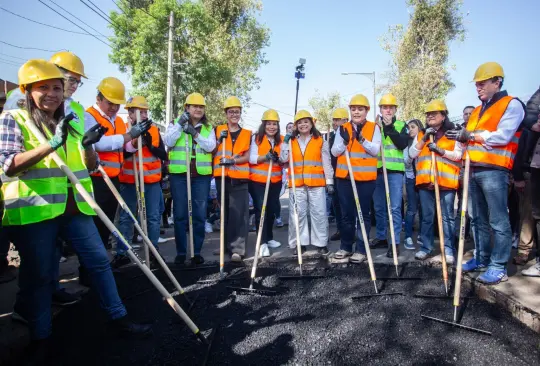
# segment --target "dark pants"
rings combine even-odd
[[[355,224],[358,216],[356,204],[350,179],[346,179],[336,178],[336,184],[341,210],[341,245],[340,249],[352,252],[352,249],[355,236]],[[370,215],[371,201],[376,185],[376,181],[355,181],[360,205],[366,231],[368,238],[371,227]],[[358,233],[358,238],[356,241],[356,252],[364,254],[366,253],[360,225],[357,227]]]
[[[273,240],[273,227],[275,216],[279,214],[279,194],[282,186],[281,181],[276,183],[270,183],[266,205],[263,227],[262,234],[261,243],[268,243],[268,241]],[[249,181],[249,193],[252,197],[255,211],[256,225],[258,231],[259,228],[266,184]]]
[[[226,177],[225,190],[225,217],[220,219],[224,220],[225,232],[225,241],[227,249],[229,253],[236,253],[242,256],[245,256],[245,249],[249,231],[249,199],[248,182],[240,182],[237,180],[232,180]],[[216,185],[218,193],[218,197],[221,197],[221,176],[216,179]]]
[[[10,246],[10,238],[8,234],[9,229],[0,227],[0,269],[5,268],[8,266],[8,262],[7,258]]]
[[[118,201],[102,177],[97,177],[93,176],[91,177],[94,190],[95,201],[105,214],[109,218],[111,222],[114,222],[115,217],[118,206]],[[98,216],[94,216],[94,222],[102,242],[108,250],[110,247],[109,241],[110,231],[103,222]],[[117,176],[116,178],[110,178],[118,191],[121,187]]]
[[[334,213],[337,231],[337,232],[341,232],[342,216],[340,204],[339,199],[338,185],[336,184],[335,183],[334,188],[335,191],[332,197],[332,206]]]
[[[540,169],[536,168],[531,168],[530,171],[531,197],[532,207],[532,216],[534,220],[536,229],[537,239],[537,250],[536,255],[537,261],[540,261],[540,199]]]

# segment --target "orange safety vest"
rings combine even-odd
[[[346,147],[349,152],[350,156],[351,167],[353,172],[354,181],[372,181],[377,179],[377,156],[372,156],[366,152],[363,146],[357,139],[353,138],[353,127],[351,122],[343,123],[343,128],[348,131],[350,138],[349,144]],[[345,178],[349,176],[348,168],[345,153],[344,153],[337,158],[336,177],[341,178]],[[361,133],[364,138],[369,141],[372,141],[376,125],[374,122],[366,121]]]
[[[304,154],[303,155],[298,142],[298,138],[292,140],[292,155],[294,162],[293,166],[295,177],[295,186],[300,187],[305,185],[309,187],[322,187],[326,186],[326,182],[324,172],[322,158],[322,149],[324,141],[322,137],[316,138],[312,137],[306,147]],[[292,179],[289,171],[289,187],[292,187]]]
[[[142,150],[144,177],[144,183],[150,184],[159,182],[161,179],[161,160],[152,154],[147,146],[143,146]],[[135,183],[134,177],[133,159],[131,158],[124,161],[119,178],[119,182],[133,184]],[[148,131],[152,138],[152,145],[155,147],[159,147],[159,129],[153,124]],[[135,160],[137,164],[137,173],[140,174],[138,170],[139,167],[138,162],[138,152],[134,152]]]
[[[435,154],[437,173],[438,177],[437,181],[440,187],[448,189],[457,189],[459,185],[459,181],[458,180],[461,167],[461,162],[455,162]],[[430,184],[434,184],[434,173],[432,170],[432,162],[431,151],[427,148],[428,143],[426,143],[416,160],[416,185]],[[436,145],[443,149],[453,151],[455,147],[456,141],[448,139],[444,134],[436,143]],[[417,141],[420,141],[424,134],[422,131],[418,133]]]
[[[521,131],[517,131],[510,141],[507,145],[501,146],[493,146],[488,150],[482,144],[475,142],[469,142],[467,150],[469,154],[471,165],[505,168],[511,170],[513,166],[514,160],[518,147],[518,142],[521,135]],[[505,96],[486,109],[480,118],[481,106],[476,107],[472,113],[466,127],[467,131],[478,132],[488,131],[493,132],[497,130],[499,123],[509,104],[514,98],[510,96]]]
[[[267,179],[268,170],[270,165],[266,160],[265,162],[257,164],[250,164],[250,180],[256,182],[265,184]],[[277,163],[273,163],[270,181],[273,183],[281,182],[282,178],[282,167]],[[271,145],[266,135],[264,135],[262,140],[258,147],[258,156],[265,156],[271,149]],[[279,156],[281,148],[281,144],[275,146],[274,150]]]
[[[247,151],[250,149],[251,137],[251,131],[242,128],[234,145],[232,143],[232,139],[229,133],[225,141],[225,157],[229,158],[242,156]],[[226,166],[225,169],[226,176],[232,179],[241,179],[248,180],[250,176],[249,163],[247,162],[243,164],[238,164],[231,166]],[[221,177],[221,167],[219,163],[222,156],[222,143],[219,143],[214,159],[213,165],[214,177]],[[216,135],[218,139],[222,131],[227,130],[227,124],[221,125],[216,128]]]
[[[102,166],[107,174],[110,178],[117,177],[120,173],[123,161],[123,146],[121,149],[110,151],[103,151],[97,152]],[[116,116],[113,126],[109,120],[101,115],[101,113],[92,106],[87,109],[87,112],[94,117],[97,122],[108,129],[104,136],[123,135],[126,133],[126,127],[124,122],[120,117]],[[101,176],[101,173],[97,172],[90,175],[94,176]]]

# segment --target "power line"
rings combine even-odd
[[[36,50],[47,52],[58,52],[61,50],[51,50],[38,48],[30,47],[26,47],[14,45],[3,41],[0,41],[0,42],[9,46],[21,49]]]
[[[89,0],[89,2],[97,8],[100,12],[99,12],[97,11],[83,0],[80,0],[82,3],[99,16],[113,26],[113,27],[116,26],[116,25],[112,23],[111,19],[109,18],[107,14],[106,14],[91,1]],[[106,15],[104,16],[99,13],[101,12],[102,13]]]
[[[151,14],[144,8],[143,7],[139,8],[135,7],[135,6],[130,0],[126,0],[134,9],[138,9],[142,11],[154,19],[159,21],[161,19],[159,19]],[[117,6],[118,7],[120,8],[117,3],[113,0],[112,0]]]
[[[13,65],[14,66],[21,66],[15,62],[15,61],[7,59],[0,58],[0,61],[4,61],[4,63],[9,63]]]
[[[19,65],[14,65],[9,63],[3,62],[5,61],[0,61],[0,63],[5,64],[9,66],[16,67],[17,67],[18,69]]]
[[[73,17],[79,21],[83,24],[87,26],[91,29],[95,31],[97,33],[103,36],[103,37],[110,38],[110,37],[104,35],[100,32],[86,23],[82,20],[65,9],[59,5],[54,1],[52,0],[48,0],[57,6],[59,8]],[[42,0],[37,0],[39,1],[45,5],[47,5],[42,2]],[[66,19],[63,15],[59,14]],[[68,19],[69,21],[73,23],[72,21]],[[83,30],[86,32],[87,32],[84,28]],[[53,10],[55,9],[50,8]]]
[[[78,27],[87,33],[92,36],[97,40],[106,45],[112,48],[109,44],[96,36],[88,32],[88,31],[77,24],[70,19],[66,17],[50,6],[45,3],[41,0],[37,0],[41,3],[62,17]],[[66,12],[88,26],[89,27],[98,33],[102,34],[90,26],[89,26],[81,20],[63,8],[61,7],[53,1],[51,0],[52,4],[53,3]]]
[[[66,32],[83,35],[87,36],[88,34],[86,33],[69,30],[62,28],[43,23],[28,18],[10,11],[10,10],[0,7],[0,9],[11,14],[15,16],[26,20],[40,25],[59,30]]]
[[[18,57],[10,55],[4,53],[0,53],[0,55],[6,56],[8,57],[12,57],[12,58],[21,60],[25,61],[28,59],[24,58]]]
[[[268,109],[273,109],[280,113],[293,117],[294,117],[293,115],[276,109],[259,103],[252,101],[251,102],[251,103],[264,107]]]

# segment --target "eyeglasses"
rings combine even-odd
[[[68,77],[64,80],[73,85],[78,85],[78,87],[80,87],[84,84],[83,83],[82,81],[72,77]]]
[[[432,112],[427,112],[426,115],[427,118],[433,118],[437,116],[437,114],[438,116],[440,112],[436,111]]]
[[[227,110],[227,114],[232,115],[241,115],[241,111],[233,111],[229,110],[228,112]]]

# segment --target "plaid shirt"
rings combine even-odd
[[[25,152],[23,135],[21,130],[12,115],[7,111],[0,114],[0,166],[4,172],[8,170],[12,162],[15,155],[19,153]]]

